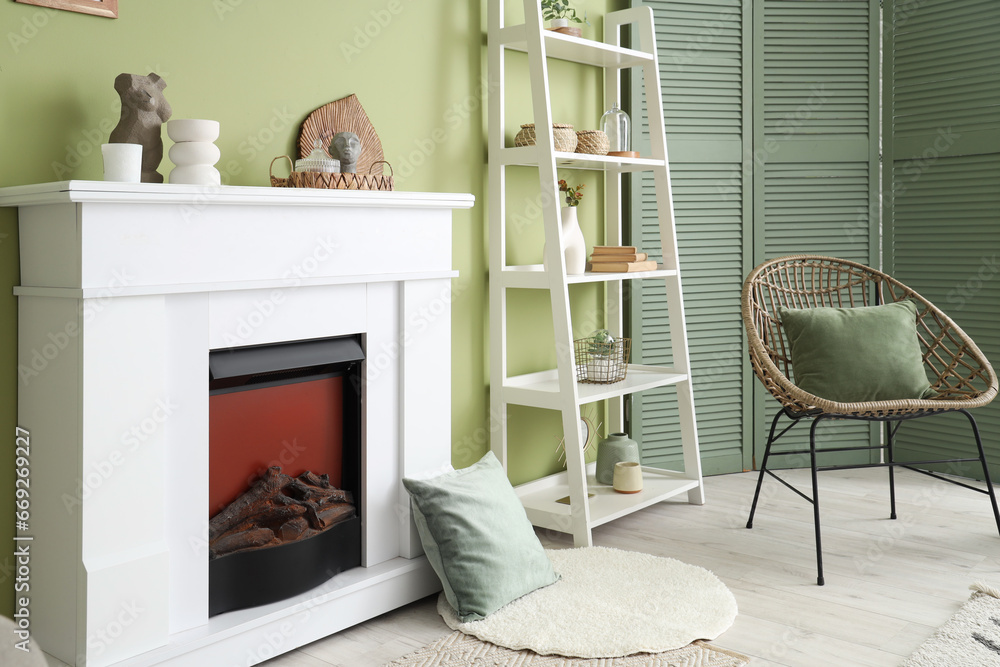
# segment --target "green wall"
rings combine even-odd
[[[301,0],[293,4],[222,0],[172,0],[168,2],[123,2],[116,20],[1,1],[0,15],[0,186],[77,179],[101,179],[100,147],[119,118],[113,79],[121,72],[161,74],[168,84],[165,94],[176,118],[213,118],[222,122],[220,169],[227,184],[265,186],[271,157],[293,153],[300,123],[314,108],[349,94],[357,94],[379,134],[400,190],[474,193],[477,206],[454,214],[454,266],[462,275],[454,282],[452,439],[454,466],[463,467],[475,461],[489,447],[486,145],[485,126],[485,4],[437,0],[376,0],[367,4],[333,0]],[[12,508],[14,430],[16,423],[16,303],[11,290],[19,281],[16,210],[0,209],[0,508]],[[510,469],[517,483],[556,470],[555,446],[561,436],[557,415],[527,411],[512,430],[517,456]],[[553,111],[563,121],[596,128],[600,112],[598,73],[556,69],[560,94],[553,101]],[[0,614],[12,614],[12,512],[0,511]],[[552,346],[530,335],[514,339],[518,373],[554,366]],[[528,295],[514,303],[513,329],[531,332],[526,322],[548,318],[547,300]],[[513,245],[540,262],[541,220],[525,205],[526,225]],[[581,206],[582,223],[590,245],[598,240],[596,212],[602,210],[598,183],[593,176],[579,179],[590,184],[591,206]],[[526,78],[523,85],[509,87],[510,137],[520,122],[531,122]],[[586,36],[597,36],[605,10],[622,4],[615,0],[579,0],[576,4],[593,18]],[[583,304],[596,303],[596,292],[575,294]],[[511,85],[524,63],[512,62]],[[516,175],[514,182],[531,183],[531,173]],[[170,171],[166,158],[161,173]]]

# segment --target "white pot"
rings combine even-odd
[[[551,19],[549,22],[549,28],[551,29],[564,28],[569,27],[570,23],[569,19],[563,18],[556,19]]]
[[[612,377],[612,360],[610,356],[592,355],[588,361],[587,366],[587,378],[592,381],[599,382],[608,382]]]
[[[568,206],[561,209],[561,227],[563,248],[567,275],[581,275],[585,273],[586,265],[586,243],[577,219],[577,208]],[[543,247],[543,263],[547,271],[550,270],[544,246]]]

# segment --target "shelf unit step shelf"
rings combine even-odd
[[[576,547],[593,545],[592,528],[684,493],[689,504],[704,504],[704,492],[677,248],[654,17],[648,5],[608,12],[603,18],[603,42],[545,30],[540,0],[522,0],[525,22],[505,27],[506,0],[489,0],[488,9],[489,102],[488,109],[490,213],[490,413],[503,416],[491,436],[491,449],[507,467],[510,406],[517,405],[559,411],[566,448],[567,471],[518,486],[517,492],[533,525],[571,534]],[[559,170],[591,170],[604,183],[603,244],[618,245],[625,235],[624,204],[639,188],[639,179],[623,177],[634,172],[651,172],[663,258],[653,271],[567,275],[561,270],[546,271],[542,264],[508,266],[508,171],[535,170],[543,197],[544,265],[561,266]],[[510,139],[517,123],[533,122],[547,138],[546,128],[561,121],[552,114],[549,67],[558,61],[603,69],[603,109],[625,100],[627,89],[622,76],[642,70],[633,80],[648,112],[649,145],[645,157],[625,157],[556,151],[554,142],[512,147]],[[579,427],[581,406],[604,401],[609,432],[628,430],[626,396],[671,385],[676,386],[677,435],[682,452],[684,473],[643,467],[643,490],[636,494],[620,494],[594,480],[594,464],[585,463],[583,430]],[[616,339],[628,335],[624,322],[626,287],[638,287],[629,280],[661,279],[671,326],[669,340],[653,343],[671,350],[673,367],[630,364],[624,381],[608,384],[580,382],[575,352],[571,284],[602,284],[603,309],[588,308]],[[555,344],[554,369],[508,377],[508,290],[529,289],[548,291]],[[508,120],[504,104],[508,54],[519,67],[526,61],[529,76],[517,84],[517,91],[531,90],[531,115]],[[623,28],[633,35],[629,49],[621,46]],[[594,116],[589,129],[598,125]],[[571,100],[559,100],[561,108]]]
[[[652,57],[649,53],[546,30],[543,34],[547,57],[552,59],[565,60],[579,64],[615,68],[627,68],[654,62]],[[528,52],[525,24],[517,24],[500,29],[500,44],[505,48],[516,51]]]
[[[502,272],[503,287],[508,288],[543,289],[549,288],[548,275],[541,264],[535,265],[521,265],[505,267]],[[658,270],[652,271],[623,273],[589,272],[579,275],[570,275],[566,276],[566,282],[570,284],[596,283],[628,280],[677,277],[677,270],[667,269],[660,263]]]
[[[588,492],[594,495],[589,499],[590,511],[590,528],[609,522],[638,510],[677,496],[699,486],[699,480],[688,477],[682,472],[643,467],[643,490],[633,494],[617,493],[611,486],[598,484],[594,476],[595,464],[590,462],[587,466]],[[570,495],[566,472],[561,472],[515,487],[516,491],[532,524],[541,527],[565,532],[570,518],[571,506],[557,501]]]
[[[578,406],[594,402],[616,398],[640,391],[676,384],[688,380],[688,375],[664,367],[629,364],[626,377],[622,382],[603,384],[577,382]],[[558,409],[560,392],[558,374],[556,369],[509,377],[504,383],[504,394],[506,403],[541,408]]]
[[[652,158],[630,158],[582,153],[573,153],[562,151],[553,151],[557,168],[604,171],[611,173],[629,173],[653,170],[664,167],[666,161]],[[542,159],[547,159],[547,152],[543,153],[538,145],[533,146],[505,147],[500,150],[500,162],[509,166],[518,166],[537,167]]]

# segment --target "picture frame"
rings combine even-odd
[[[118,18],[118,0],[14,0],[19,3],[95,15],[110,18]]]

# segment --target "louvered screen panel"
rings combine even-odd
[[[970,132],[1000,131],[1000,51],[996,43],[1000,31],[1000,5],[994,0],[951,0],[947,2],[921,3],[896,3],[894,14],[894,42],[891,92],[893,108],[893,139],[920,138],[924,135],[936,136],[944,126],[965,135]]]
[[[740,0],[646,2],[654,11],[678,239],[699,437],[705,474],[739,471],[744,467],[744,391],[746,379],[742,328],[739,312],[739,291],[747,267],[743,220],[745,188],[741,165],[744,128],[743,14]],[[675,389],[669,388],[633,396],[632,433],[642,443],[644,464],[672,468],[682,468]],[[669,326],[663,284],[657,281],[633,282],[631,325],[635,359],[651,364],[671,364]],[[651,255],[660,256],[656,203],[651,177],[644,176],[635,203],[633,242]],[[645,114],[634,113],[639,132],[649,141]]]
[[[894,200],[894,275],[945,311],[972,338],[995,367],[1000,363],[1000,188],[1000,158],[999,154],[940,157],[922,171],[916,184],[905,160],[898,161],[893,173],[894,187],[897,193]],[[975,452],[974,439],[964,416],[951,416],[917,420],[904,425],[899,432],[898,451],[901,458],[921,459],[967,457]],[[981,430],[993,476],[1000,475],[1000,402],[973,411]],[[982,479],[979,464],[967,464],[953,471]]]
[[[732,2],[652,2],[657,19],[664,107],[675,192],[688,325],[703,451],[720,452],[737,436],[744,444],[744,466],[750,462],[750,443],[763,444],[773,401],[746,372],[745,347],[736,302],[743,277],[757,261],[792,252],[824,253],[878,264],[877,212],[878,7],[867,0],[755,0],[752,4]],[[670,326],[651,285],[633,299],[642,317],[633,315],[633,338],[638,330],[642,355],[666,360],[664,337]],[[647,446],[647,456],[678,459],[677,449],[667,437],[677,418],[670,410],[671,390],[645,394],[640,427],[650,433],[663,432],[665,440]],[[655,211],[649,206],[651,186],[645,183],[639,209],[646,225],[632,237],[647,245],[654,241]],[[868,427],[838,424],[837,439],[868,441]],[[739,407],[739,424],[729,417]],[[637,127],[647,130],[640,115]]]
[[[764,13],[755,20],[755,132],[754,223],[763,244],[754,251],[758,261],[790,254],[822,254],[870,264],[878,263],[877,222],[877,116],[878,110],[877,49],[878,31],[871,28],[877,9],[866,0],[764,0],[754,5]],[[822,424],[819,433],[821,447],[867,445],[873,432],[867,423]],[[755,441],[758,464],[772,419],[780,405],[756,382]],[[820,463],[865,463],[871,459],[868,453],[825,454]],[[808,423],[782,437],[782,446],[808,445]],[[777,459],[772,464],[797,468],[808,461]]]
[[[893,2],[886,4],[892,38],[886,53],[886,99],[891,106],[887,116],[886,141],[890,157],[886,175],[890,266],[892,274],[946,311],[973,339],[995,366],[1000,362],[1000,103],[1000,4],[992,0],[953,0],[927,3]],[[899,456],[911,458],[967,457],[976,450],[965,418],[952,415],[908,422],[898,433]],[[994,477],[1000,474],[1000,402],[975,411]],[[982,478],[978,464],[966,464],[950,471]]]
[[[738,295],[743,279],[742,192],[720,192],[728,165],[711,163],[672,164],[679,247],[684,275],[685,308],[702,458],[706,473],[717,473],[743,469],[743,419],[742,393],[744,378],[743,331],[740,317]],[[671,389],[641,394],[641,436],[644,464],[680,468],[681,459],[675,391]],[[669,346],[670,323],[661,283],[655,280],[641,282],[642,363],[670,365],[672,361]],[[658,235],[648,225],[642,236],[643,248],[652,254],[660,252]]]
[[[662,89],[664,93],[663,106],[667,123],[668,142],[673,138],[688,140],[694,135],[703,135],[704,139],[740,138],[743,132],[742,89],[744,65],[742,61],[742,12],[740,0],[711,0],[703,2],[646,2],[654,11]]]
[[[869,2],[865,0],[764,0],[763,43],[756,46],[763,57],[762,121],[767,140],[778,141],[814,135],[857,135],[867,138],[870,116],[869,47]]]
[[[765,254],[767,259],[792,254],[821,254],[869,264],[870,247],[867,208],[871,180],[867,162],[819,165],[815,163],[780,163],[767,166],[764,173]],[[827,422],[818,428],[818,446],[823,447],[866,445],[872,428],[865,422]],[[762,451],[772,419],[780,408],[780,404],[759,387],[764,397],[763,419],[757,424],[758,457]],[[782,448],[808,448],[808,421],[781,438]],[[819,465],[868,461],[868,454],[856,453],[824,454]],[[784,457],[771,462],[778,467],[800,467],[808,464],[808,459]]]
[[[870,221],[868,213],[869,192],[871,177],[867,162],[821,164],[817,163],[792,162],[768,164],[764,170],[764,193],[763,212],[766,225],[764,254],[766,259],[792,254],[822,254],[868,264],[870,257],[871,244],[868,233]]]

